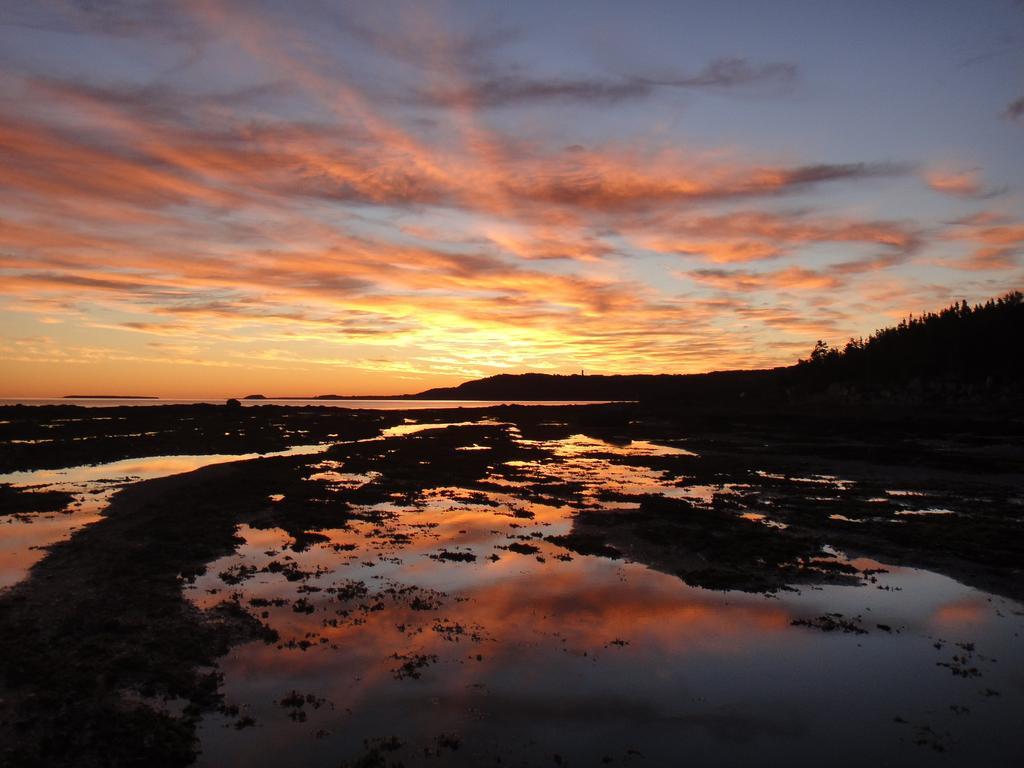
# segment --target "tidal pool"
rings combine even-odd
[[[47,513],[27,515],[7,514],[0,508],[0,590],[24,579],[30,568],[46,555],[46,548],[69,537],[75,530],[98,520],[113,494],[124,486],[146,480],[189,472],[205,466],[255,458],[262,455],[303,455],[323,451],[327,445],[301,445],[274,453],[233,455],[227,454],[159,456],[133,458],[110,462],[57,469],[41,469],[0,474],[0,485],[6,484],[19,489],[29,488],[34,492],[58,491],[70,494],[72,499],[65,508]]]
[[[592,435],[562,421],[519,419],[511,412],[501,418],[436,422],[408,418],[355,439],[261,455],[161,456],[0,476],[8,491],[69,494],[63,511],[0,515],[0,586],[24,636],[38,639],[55,623],[69,630],[30,649],[17,634],[8,651],[72,655],[97,637],[133,662],[96,667],[127,681],[104,704],[147,707],[198,740],[198,765],[752,765],[826,760],[833,765],[1011,765],[1020,753],[1024,707],[1024,610],[1012,569],[1021,523],[1018,478],[993,474],[927,473],[837,461],[755,441],[691,436],[649,425],[595,426]],[[183,698],[162,698],[159,686],[215,671],[213,695],[182,684]],[[203,632],[230,651],[194,655],[169,635]],[[64,724],[60,708],[33,709],[34,693],[18,705],[42,719],[44,739]],[[186,660],[147,670],[142,647],[165,659],[162,643]],[[63,540],[37,579],[24,579],[50,545]],[[86,613],[54,609],[70,594],[93,606]],[[127,570],[93,567],[97,550]],[[146,615],[152,597],[166,613]]]
[[[682,580],[701,552],[670,562],[612,522],[607,540],[598,547],[582,517],[593,512],[626,518],[655,497],[679,504],[670,515],[735,514],[741,530],[781,536],[788,502],[781,488],[805,488],[831,524],[860,521],[833,513],[835,503],[858,492],[858,482],[833,476],[750,471],[750,483],[689,477],[665,463],[699,456],[678,446],[641,442],[617,444],[577,435],[551,440],[527,440],[506,425],[493,425],[541,456],[497,465],[474,487],[440,486],[351,510],[353,519],[300,541],[280,528],[238,527],[243,544],[186,587],[187,597],[201,609],[236,600],[278,633],[277,642],[239,645],[220,663],[226,707],[200,724],[201,765],[457,764],[462,765],[743,765],[823,759],[834,765],[1013,764],[1024,710],[1024,607],[930,570],[898,566],[824,545],[800,560],[798,584],[778,588],[707,589]],[[345,494],[386,481],[386,474],[347,471],[343,458],[306,467],[307,480]],[[923,519],[936,493],[888,491],[903,499],[922,498]],[[454,449],[491,450],[477,436]],[[861,493],[865,505],[877,506],[870,486]]]

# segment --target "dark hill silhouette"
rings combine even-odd
[[[431,389],[413,396],[421,399],[514,400],[622,400],[673,399],[691,397],[719,397],[734,399],[750,391],[762,392],[766,389],[774,390],[774,381],[780,372],[787,369],[725,371],[687,375],[601,375],[503,374],[463,383],[455,387]]]
[[[1024,295],[1015,291],[972,308],[965,302],[901,321],[898,325],[878,330],[867,339],[850,339],[842,350],[818,341],[808,358],[792,366],[760,370],[743,370],[684,375],[598,375],[504,374],[467,382],[454,387],[433,389],[410,396],[418,399],[517,400],[651,400],[714,403],[771,403],[824,397],[845,400],[872,399],[955,399],[1013,393],[1020,394],[1024,371],[1021,341],[1024,337]]]

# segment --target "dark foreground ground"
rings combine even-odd
[[[279,647],[299,641],[276,628],[271,603],[244,591],[264,574],[279,576],[307,591],[284,609],[297,615],[316,612],[317,573],[301,569],[299,553],[338,544],[332,532],[365,528],[399,555],[420,534],[398,529],[395,511],[447,498],[467,507],[490,507],[512,522],[492,560],[524,556],[541,562],[593,558],[633,563],[696,588],[737,595],[775,594],[834,585],[871,586],[876,571],[856,558],[930,571],[1010,601],[1024,601],[1024,415],[1014,404],[936,409],[881,408],[702,412],[638,404],[564,407],[506,406],[497,408],[402,412],[324,408],[176,406],[97,409],[12,407],[0,409],[0,472],[58,468],[151,455],[265,453],[299,445],[330,444],[323,453],[253,459],[128,485],[114,495],[101,519],[53,546],[24,579],[0,594],[0,763],[7,765],[188,765],[198,757],[197,727],[214,716],[241,730],[253,724],[224,695],[219,661],[233,648],[256,641]],[[209,577],[208,565],[232,556],[244,542],[239,526],[249,532],[280,531],[288,543],[265,564],[236,564],[218,575],[228,589],[201,603],[185,595],[188,587]],[[74,507],[73,493],[12,483],[0,485],[0,514],[23,520]],[[410,764],[456,755],[459,737],[441,734],[427,752],[403,753],[397,741],[367,741],[360,753],[337,756],[364,765]],[[866,633],[862,619],[830,612],[798,620],[813,630]],[[428,558],[454,568],[484,559],[479,547],[440,546]],[[565,509],[570,527],[525,531],[542,509]],[[395,678],[418,677],[431,657],[395,654]],[[966,679],[978,672],[971,648],[938,662]],[[917,724],[914,739],[935,755],[950,747],[928,724]],[[348,581],[328,588],[333,601],[365,599],[363,582]],[[412,586],[393,599],[415,612],[434,598]],[[298,692],[282,705],[297,713],[321,707],[321,699]],[[1012,685],[1021,685],[1022,671],[1013,659],[1001,672]],[[453,426],[419,432],[403,431],[412,421]],[[526,764],[562,764],[563,756],[546,754]],[[1021,746],[1017,736],[1006,735],[1005,750]],[[311,631],[307,644],[329,642]],[[348,619],[361,609],[334,611]]]

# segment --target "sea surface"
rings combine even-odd
[[[508,400],[434,400],[412,399],[280,399],[267,398],[252,400],[239,400],[243,406],[273,405],[303,407],[312,406],[376,410],[414,410],[448,408],[479,408],[503,405],[545,405],[558,406],[606,403],[611,401],[576,401],[562,400],[540,401]],[[227,399],[180,399],[146,398],[9,398],[0,400],[0,406],[23,405],[27,406],[72,405],[86,407],[147,406],[208,404],[223,405]]]

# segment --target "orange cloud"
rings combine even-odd
[[[32,343],[34,365],[74,358],[80,366],[152,361],[159,344],[177,341],[182,362],[318,369],[324,383],[378,368],[431,384],[505,370],[690,371],[787,363],[823,324],[837,333],[866,333],[862,318],[887,312],[914,288],[889,280],[893,295],[875,299],[869,286],[921,254],[934,241],[968,243],[975,251],[958,267],[1001,271],[1017,264],[1022,235],[1016,219],[973,219],[938,230],[918,221],[881,219],[854,206],[831,212],[819,193],[840,184],[846,192],[908,173],[907,165],[771,158],[724,148],[695,148],[653,129],[638,137],[589,138],[585,144],[537,126],[498,121],[480,102],[487,53],[498,41],[453,33],[431,12],[411,9],[366,42],[405,68],[395,82],[369,82],[316,38],[255,7],[196,2],[162,12],[162,29],[136,28],[151,43],[215,45],[235,79],[208,84],[177,76],[142,84],[42,76],[29,68],[0,74],[0,238],[0,315],[27,340],[51,331],[67,345]],[[791,79],[792,70],[735,59],[720,62],[682,78],[648,78],[642,89],[729,87]],[[501,86],[516,99],[551,100],[585,92],[579,80],[537,83],[528,75]],[[402,96],[413,92],[458,95],[423,111]],[[77,5],[66,25],[97,29],[96,16]],[[936,178],[936,184],[967,193],[971,181]],[[111,24],[110,34],[128,35],[125,23]],[[814,207],[792,199],[814,192]],[[822,321],[825,303],[842,307]],[[845,262],[826,252],[841,245]],[[820,324],[799,322],[813,310]]]
[[[975,169],[961,171],[933,171],[926,174],[928,185],[935,191],[962,197],[975,197],[981,195],[984,190],[983,181],[979,172]]]
[[[830,290],[842,286],[841,281],[836,276],[798,267],[790,267],[784,269],[761,273],[738,270],[701,269],[685,273],[686,277],[697,282],[707,284],[722,290],[748,292],[770,290]]]
[[[1001,271],[1017,268],[1020,264],[1020,257],[1024,250],[1024,225],[1015,222],[1007,216],[992,212],[983,212],[956,222],[944,235],[945,239],[956,241],[965,241],[971,244],[973,249],[966,257],[944,261],[942,265],[970,271]]]

